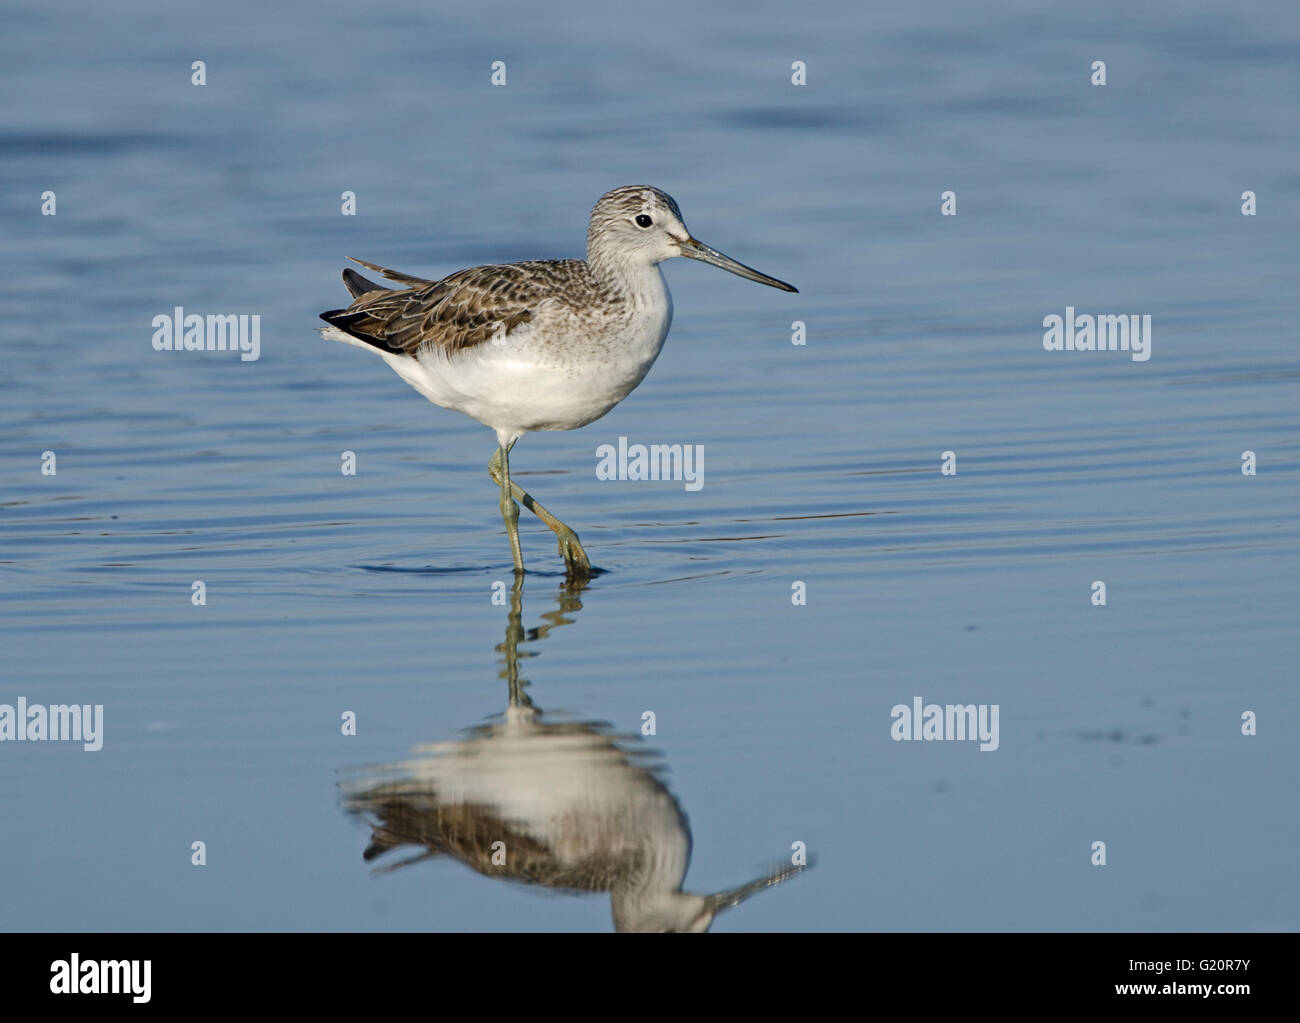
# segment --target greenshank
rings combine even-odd
[[[519,500],[555,533],[569,578],[590,576],[591,562],[574,532],[510,479],[509,453],[518,439],[528,431],[577,429],[605,415],[641,382],[660,352],[670,326],[673,305],[658,263],[679,256],[702,261],[747,279],[793,293],[798,289],[738,262],[695,239],[686,228],[677,203],[663,191],[649,186],[624,186],[602,195],[590,215],[586,260],[545,260],[472,267],[433,282],[356,259],[352,260],[402,287],[384,287],[347,267],[342,279],[354,301],[347,308],[322,312],[322,336],[377,352],[395,372],[434,404],[466,414],[495,431],[498,445],[488,470],[500,489],[500,503],[517,575],[525,571],[518,532]]]
[[[527,680],[518,676],[520,641],[544,638],[553,626],[569,624],[580,607],[581,581],[560,592],[558,609],[542,616],[551,623],[526,632],[522,624],[522,580],[517,575],[504,643],[496,648],[504,654],[509,699],[503,719],[475,727],[462,739],[418,745],[406,761],[347,770],[340,781],[344,809],[371,820],[371,840],[363,855],[368,863],[402,847],[406,854],[374,868],[384,873],[426,860],[449,856],[487,877],[575,893],[609,892],[616,931],[706,931],[719,913],[804,871],[805,865],[777,864],[750,882],[716,893],[698,894],[682,890],[693,847],[687,815],[663,782],[664,760],[636,734],[617,736],[608,725],[567,716],[553,720],[526,695]]]

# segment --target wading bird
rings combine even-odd
[[[546,260],[472,267],[434,282],[353,259],[403,287],[387,288],[347,267],[342,278],[354,301],[348,308],[323,312],[322,336],[377,352],[401,377],[434,404],[464,413],[495,431],[498,445],[488,470],[500,488],[500,505],[517,574],[524,570],[518,531],[518,499],[554,532],[570,578],[590,575],[590,561],[575,533],[510,479],[509,454],[517,439],[528,431],[577,429],[605,415],[641,382],[660,352],[670,326],[673,305],[658,263],[679,256],[703,261],[747,279],[793,293],[798,289],[742,264],[694,239],[686,228],[675,200],[651,186],[624,186],[602,195],[590,215],[586,260]]]

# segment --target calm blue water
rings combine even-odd
[[[17,3],[0,38],[0,247],[5,267],[0,423],[0,702],[103,704],[104,745],[0,742],[0,927],[7,929],[607,930],[608,896],[559,897],[477,874],[448,856],[374,875],[362,858],[370,828],[342,804],[339,779],[461,734],[506,710],[510,612],[492,594],[511,574],[483,426],[425,402],[374,357],[318,338],[316,313],[345,303],[337,273],[350,255],[433,278],[474,263],[581,254],[588,209],[608,187],[647,181],[674,194],[697,237],[802,289],[793,297],[681,260],[666,265],[677,318],[660,362],[628,401],[581,432],[529,435],[511,457],[516,479],[576,528],[602,574],[580,593],[566,592],[550,532],[526,515],[519,671],[536,706],[636,736],[652,711],[656,734],[624,740],[630,756],[656,752],[695,842],[686,889],[706,893],[744,883],[805,842],[817,866],[719,917],[714,930],[1285,929],[1300,927],[1294,790],[1300,766],[1296,620],[1300,604],[1300,370],[1296,333],[1298,17],[1293,3],[1001,6],[999,14],[960,5],[754,4],[731,14],[673,2],[646,12],[534,5],[113,4]],[[151,318],[173,310],[261,315],[261,358],[153,351]],[[1042,321],[1065,311],[1150,314],[1153,357],[1043,350]],[[891,740],[891,708],[914,699],[1000,707],[1000,746]],[[706,484],[596,480],[596,447],[630,442],[704,445]],[[1094,59],[1107,61],[1107,85],[1088,83]],[[190,85],[191,61],[206,61],[207,85]],[[357,216],[339,215],[342,191],[356,193]],[[57,216],[39,215],[43,191],[56,192]],[[949,188],[959,214],[938,215]]]

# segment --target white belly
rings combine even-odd
[[[565,315],[547,315],[547,310],[507,337],[450,354],[435,350],[424,350],[418,358],[383,355],[391,367],[428,399],[443,407],[459,411],[511,438],[533,430],[566,430],[581,427],[604,415],[640,383],[658,356],[668,332],[672,313],[671,299],[656,266],[655,271],[661,291],[624,322],[581,321]]]

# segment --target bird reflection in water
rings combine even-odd
[[[527,681],[519,677],[519,643],[543,639],[553,628],[569,624],[581,605],[582,582],[568,582],[560,591],[557,609],[542,616],[548,623],[526,633],[522,625],[522,577],[516,577],[505,641],[495,649],[503,655],[509,702],[504,715],[467,731],[463,739],[417,746],[406,761],[351,771],[341,784],[345,809],[370,819],[373,836],[364,856],[368,862],[402,846],[422,847],[422,851],[375,869],[381,873],[446,854],[486,876],[575,893],[609,892],[617,931],[706,931],[719,912],[804,870],[803,865],[784,866],[738,887],[710,895],[682,892],[692,844],[687,817],[662,781],[662,759],[635,735],[617,735],[604,723],[571,719],[551,720],[526,696]]]

